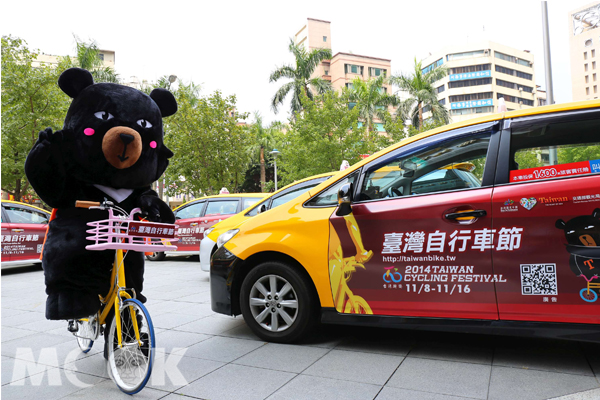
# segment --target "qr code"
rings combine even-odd
[[[520,264],[521,274],[521,285],[522,295],[558,295],[557,285],[556,264]]]

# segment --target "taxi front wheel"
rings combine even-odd
[[[313,293],[311,282],[305,276],[286,264],[279,262],[267,262],[259,265],[249,272],[243,282],[240,294],[242,314],[246,322],[256,335],[266,341],[282,343],[290,343],[298,340],[308,333],[316,322],[318,314],[316,297]]]
[[[147,255],[146,258],[151,261],[161,261],[165,259],[165,253],[163,252],[154,252],[150,255]]]

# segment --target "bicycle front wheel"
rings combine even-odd
[[[117,316],[113,317],[108,336],[108,364],[111,377],[122,391],[130,395],[139,392],[147,383],[151,373],[154,359],[155,345],[155,338],[153,326],[149,313],[138,299],[125,299],[119,311],[119,321],[121,342],[119,346],[117,323]]]

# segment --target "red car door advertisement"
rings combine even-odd
[[[352,214],[341,217],[333,215],[330,220],[329,270],[334,304],[338,312],[383,315],[485,319],[498,319],[495,285],[506,282],[504,275],[495,273],[492,267],[492,249],[499,244],[492,228],[491,203],[492,188],[469,190],[352,204]],[[518,247],[523,225],[510,223],[504,230],[513,233],[513,249]],[[505,254],[512,254],[512,249],[505,247]]]
[[[495,274],[501,274],[508,282],[496,285],[500,319],[509,320],[522,320],[575,323],[600,323],[600,175],[576,176],[567,179],[524,182],[520,184],[500,186],[494,189],[493,200],[493,227],[499,234],[502,227],[513,226],[522,229],[519,247],[510,252],[504,252],[495,246],[493,256]],[[558,166],[557,171],[576,170],[567,164]],[[523,175],[525,170],[518,170],[515,175]]]
[[[38,260],[40,256],[41,250],[47,227],[46,224],[21,223],[17,224],[9,224],[10,228],[7,234],[2,236],[2,257],[10,256],[10,261],[33,260]]]

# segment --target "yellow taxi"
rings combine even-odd
[[[288,203],[258,215],[221,234],[210,265],[212,310],[229,315],[242,314],[249,327],[264,341],[293,342],[308,334],[316,322],[450,331],[539,336],[595,342],[600,342],[600,127],[600,100],[532,108],[490,115],[444,126],[401,141],[344,170]]]
[[[265,211],[283,204],[294,199],[320,183],[328,179],[336,173],[334,172],[323,173],[296,181],[271,194],[259,203],[231,217],[221,221],[204,231],[204,237],[200,243],[200,262],[202,271],[210,272],[210,258],[217,249],[217,240],[221,234],[237,226],[245,220]]]
[[[199,254],[199,245],[204,235],[204,231],[213,225],[226,219],[253,205],[268,195],[267,193],[238,193],[236,194],[222,194],[202,197],[185,203],[181,205],[174,210],[178,232],[177,250],[168,252],[156,252],[145,256],[152,261],[160,261],[164,259],[166,255],[186,256]]]

